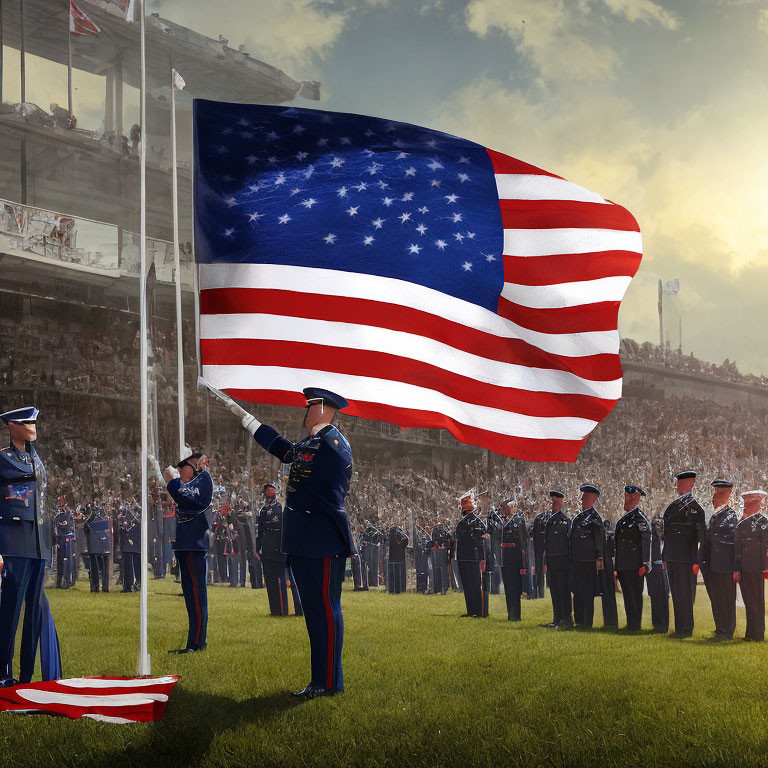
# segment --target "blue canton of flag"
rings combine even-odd
[[[504,281],[501,259],[503,236],[493,167],[484,147],[456,137],[417,126],[370,117],[282,107],[232,104],[195,100],[195,120],[199,152],[196,177],[198,210],[195,243],[198,262],[255,262],[331,268],[409,280],[495,310]]]

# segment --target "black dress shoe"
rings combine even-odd
[[[198,647],[188,647],[181,649],[172,649],[167,652],[170,654],[185,654],[199,652],[205,650],[207,646],[203,645]]]
[[[335,692],[333,689],[321,688],[313,686],[310,684],[300,691],[291,693],[295,697],[307,700],[322,696],[333,696]]]
[[[0,688],[4,688],[11,687],[17,685],[19,681],[12,677],[7,677],[0,679]]]

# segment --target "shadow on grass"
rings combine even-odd
[[[256,723],[264,724],[303,703],[286,691],[278,691],[244,700],[235,700],[210,692],[190,691],[178,685],[171,696],[164,720],[147,727],[147,738],[138,738],[116,751],[102,755],[100,764],[112,768],[120,766],[162,766],[169,768],[176,766],[199,765],[211,751],[211,745],[218,736],[229,731],[237,731],[241,726]]]

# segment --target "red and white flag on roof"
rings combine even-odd
[[[164,715],[170,694],[179,679],[177,674],[152,678],[88,677],[20,684],[7,688],[0,688],[0,712],[14,712],[24,714],[38,714],[43,713],[64,716],[74,719],[85,718],[118,724],[159,721]]]
[[[99,34],[101,30],[84,12],[79,9],[72,0],[70,0],[69,28],[70,34],[77,36],[90,36]]]

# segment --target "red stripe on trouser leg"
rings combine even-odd
[[[282,580],[279,576],[277,579],[279,599],[280,601],[280,611],[281,615],[286,615],[287,611],[285,609],[283,602],[283,585]]]
[[[197,630],[195,638],[195,644],[198,645],[201,628],[201,611],[197,586],[196,577],[193,561],[193,552],[188,552],[188,565],[193,588],[193,594],[195,602],[195,606],[197,619]]]
[[[329,594],[331,570],[331,558],[324,558],[323,598],[324,602],[328,627],[328,646],[327,677],[326,688],[330,689],[333,688],[333,674],[335,650],[335,634],[334,617],[330,601]]]

